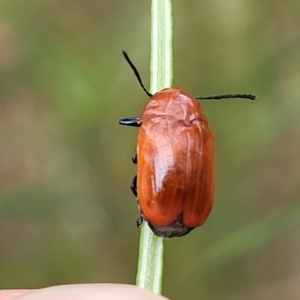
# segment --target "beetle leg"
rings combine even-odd
[[[135,175],[132,182],[130,186],[130,188],[132,192],[135,196],[136,198],[137,196],[137,175]]]
[[[137,117],[127,117],[129,118],[124,118],[119,120],[119,124],[122,125],[138,127],[142,126],[141,125],[141,118]]]
[[[142,214],[139,214],[138,219],[137,217],[136,224],[139,229],[141,227],[144,220],[144,218]]]
[[[131,190],[136,197],[137,197],[137,175],[135,175],[132,182],[131,187],[130,185]],[[140,213],[136,221],[136,224],[138,228],[140,228],[143,222],[144,218],[142,214],[143,213]],[[137,202],[139,210],[140,210],[139,201],[137,198]],[[135,158],[137,156],[135,155],[134,155]],[[136,154],[136,152],[134,153]]]
[[[135,164],[137,164],[137,151],[135,151],[132,157],[132,162]]]

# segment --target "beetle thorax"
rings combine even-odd
[[[183,120],[189,122],[191,122],[196,119],[199,119],[206,122],[206,118],[203,113],[200,105],[195,98],[188,94],[184,91],[180,89],[174,88],[166,88],[155,94],[150,98],[145,107],[142,113],[141,118],[143,120],[152,118],[165,116],[173,118],[177,120]]]

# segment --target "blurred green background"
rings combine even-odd
[[[136,170],[130,158],[136,146],[137,129],[118,125],[119,118],[139,115],[147,99],[120,51],[126,50],[138,68],[147,87],[149,80],[150,23],[150,1],[14,0],[0,0],[0,288],[35,288],[58,284],[88,282],[135,283],[139,231],[134,226],[138,212],[136,202],[128,187]],[[173,299],[274,299],[299,299],[300,289],[300,131],[300,5],[299,1],[220,0],[174,1],[174,86],[182,87],[195,96],[201,96],[224,93],[253,93],[259,96],[257,101],[238,100],[201,102],[216,136],[217,190],[213,212],[206,223],[185,237],[165,241],[165,266],[163,294]]]

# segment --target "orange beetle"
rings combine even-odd
[[[144,220],[147,221],[155,235],[166,238],[183,236],[204,223],[210,214],[214,198],[215,182],[214,159],[214,132],[209,128],[207,120],[198,101],[182,89],[176,88],[166,88],[152,95],[146,90],[136,69],[125,52],[122,53],[132,68],[141,86],[150,98],[140,116],[141,117],[126,118],[119,120],[121,125],[135,126],[140,127],[138,137],[137,149],[132,159],[137,165],[137,176],[135,176],[130,188],[138,200],[140,213],[137,223],[139,228]],[[234,94],[196,98],[201,99],[246,98],[254,100],[255,96],[243,94]]]

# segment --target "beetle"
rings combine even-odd
[[[131,190],[137,199],[140,213],[136,223],[139,228],[145,220],[154,234],[160,237],[167,238],[184,236],[192,230],[205,222],[211,211],[214,199],[215,181],[214,156],[214,133],[210,128],[206,117],[197,99],[210,99],[215,100],[233,98],[244,98],[254,100],[255,96],[248,94],[230,94],[195,98],[180,88],[165,88],[154,94],[149,93],[143,84],[138,72],[124,50],[123,55],[131,67],[145,93],[150,97],[139,117],[122,118],[118,124],[139,127],[137,148],[132,158],[133,163],[137,164],[137,175],[132,179]]]

